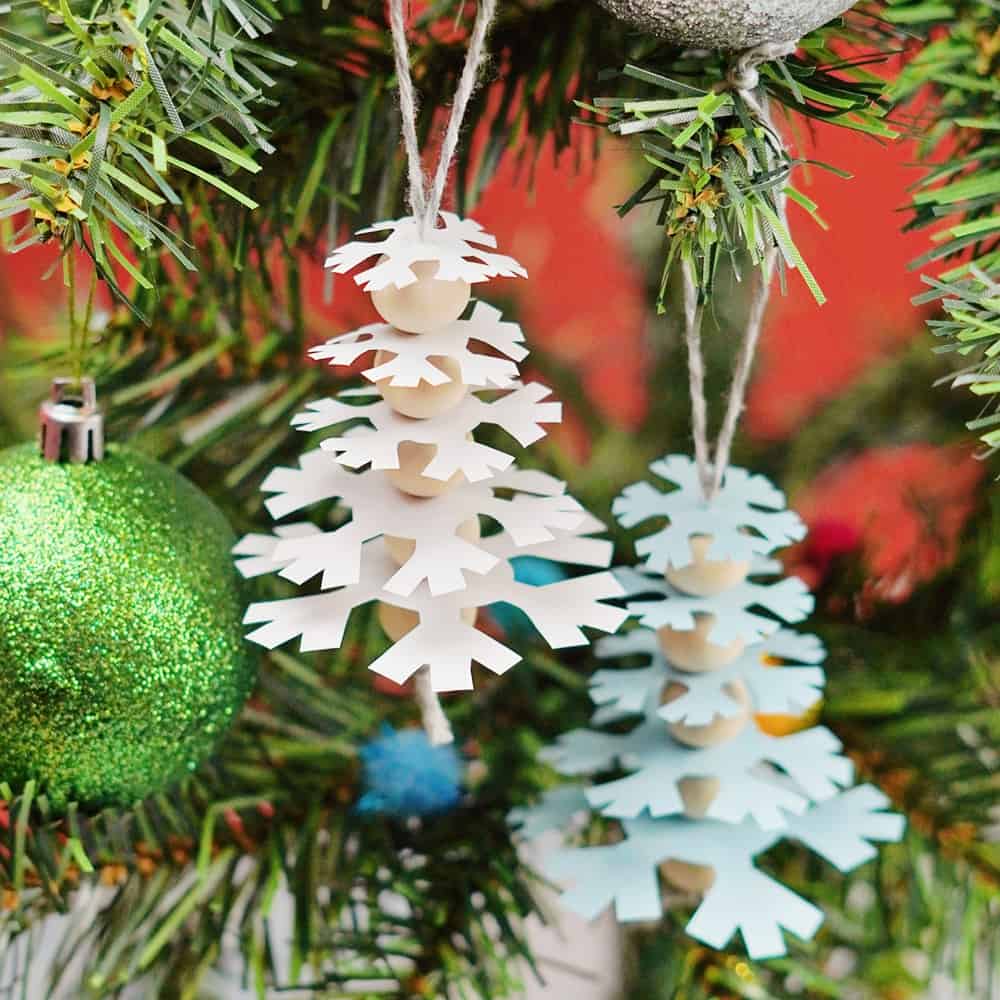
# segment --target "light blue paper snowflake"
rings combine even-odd
[[[777,632],[782,621],[790,624],[804,620],[813,611],[814,599],[804,583],[796,577],[789,577],[774,583],[762,583],[746,580],[720,593],[709,596],[690,595],[657,578],[628,569],[617,569],[613,572],[628,593],[657,593],[656,599],[629,602],[626,609],[646,627],[656,629],[668,626],[681,631],[695,628],[695,614],[711,614],[716,618],[708,637],[714,644],[725,645],[737,640],[753,644]]]
[[[508,820],[511,825],[517,828],[520,835],[527,840],[533,840],[553,830],[567,831],[580,817],[589,813],[590,807],[581,785],[569,784],[548,790],[534,806],[514,808],[508,815]]]
[[[675,484],[677,489],[666,493],[645,480],[628,486],[614,502],[612,510],[622,527],[632,528],[650,519],[666,517],[667,527],[637,541],[636,550],[649,569],[662,573],[669,567],[680,568],[692,563],[690,538],[697,535],[713,537],[706,557],[712,560],[747,560],[804,538],[806,527],[795,512],[785,509],[785,495],[764,477],[741,468],[728,467],[719,493],[710,501],[705,501],[695,463],[688,456],[672,455],[651,463],[650,469],[656,475]]]
[[[746,685],[756,710],[767,713],[802,713],[819,699],[825,680],[824,671],[817,665],[826,657],[823,645],[817,636],[781,630],[758,644],[750,647],[731,664],[710,672],[693,673],[675,668],[663,655],[655,633],[640,627],[624,635],[604,637],[595,646],[596,655],[603,660],[638,654],[651,661],[649,666],[636,669],[598,670],[590,681],[591,698],[598,707],[592,718],[593,724],[600,725],[642,712],[648,699],[659,694],[667,683],[675,681],[686,687],[686,692],[668,704],[660,706],[656,713],[664,720],[694,726],[709,724],[716,715],[728,718],[740,713],[741,705],[726,692],[726,686],[740,680]],[[778,668],[766,662],[766,658],[781,659],[785,664]]]
[[[718,780],[718,792],[708,808],[707,816],[737,824],[750,815],[762,828],[777,828],[787,823],[787,812],[801,813],[811,804],[831,797],[854,777],[851,761],[840,753],[841,743],[831,731],[822,726],[780,737],[769,736],[751,724],[730,741],[705,748],[690,748],[674,741],[651,705],[645,720],[625,735],[581,729],[562,735],[554,745],[542,751],[541,758],[561,773],[572,776],[600,773],[616,766],[633,773],[619,779],[598,784],[585,790],[588,803],[608,817],[632,818],[647,810],[654,818],[682,813],[685,807],[677,784],[684,778],[705,777]],[[784,782],[771,768],[759,766],[764,762],[776,765],[793,783]]]
[[[749,819],[739,824],[681,818],[654,819],[646,816],[623,823],[627,838],[615,845],[566,849],[554,852],[542,863],[546,874],[568,888],[561,900],[566,907],[586,918],[597,917],[608,905],[614,905],[619,921],[657,921],[663,912],[663,896],[658,877],[658,866],[667,859],[714,868],[715,878],[686,928],[690,935],[715,948],[723,948],[739,930],[751,958],[760,959],[785,955],[783,928],[803,939],[811,939],[823,921],[822,911],[755,867],[753,859],[783,838],[801,842],[845,873],[875,856],[874,842],[899,841],[905,824],[902,817],[884,811],[889,804],[885,795],[871,785],[863,785],[845,791],[799,816],[790,817],[787,827],[765,831]]]

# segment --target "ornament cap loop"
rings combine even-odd
[[[98,407],[95,383],[90,377],[77,380],[63,377],[53,379],[49,399],[42,403],[39,412],[39,439],[41,455],[48,461],[55,462],[68,461],[76,464],[101,461],[104,456],[103,416]]]

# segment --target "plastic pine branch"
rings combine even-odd
[[[797,580],[768,585],[747,583],[746,576],[776,569],[765,557],[790,536],[786,529],[771,531],[757,518],[763,506],[771,516],[782,514],[783,496],[770,483],[741,469],[729,469],[716,505],[705,503],[688,460],[673,456],[651,466],[680,487],[666,496],[641,483],[626,489],[614,508],[626,527],[666,515],[669,526],[657,534],[667,580],[653,578],[648,567],[615,571],[629,593],[657,591],[657,602],[628,606],[648,627],[600,640],[596,652],[602,659],[643,657],[648,665],[595,672],[591,684],[595,728],[571,731],[541,753],[542,758],[565,776],[594,776],[594,784],[555,789],[536,807],[513,811],[511,819],[528,837],[568,826],[590,811],[621,821],[626,839],[611,846],[569,847],[550,856],[545,871],[566,887],[565,904],[591,918],[613,903],[620,921],[655,920],[669,901],[659,883],[703,896],[687,928],[692,937],[722,949],[738,930],[754,959],[785,954],[782,929],[809,939],[822,923],[822,911],[754,867],[754,859],[782,838],[800,841],[844,872],[873,857],[871,842],[900,839],[903,818],[884,812],[888,800],[872,786],[849,788],[854,772],[836,737],[824,727],[802,728],[780,737],[765,734],[752,721],[755,712],[803,712],[816,702],[823,688],[824,645],[815,637],[780,628],[779,620],[798,621],[811,608],[811,599]],[[732,537],[751,532],[751,545]],[[793,514],[782,523],[802,525]],[[599,729],[613,722],[614,732]]]
[[[359,275],[385,321],[333,339],[310,354],[341,366],[375,351],[374,363],[363,372],[374,387],[317,401],[293,418],[293,425],[306,432],[336,431],[292,468],[276,468],[263,483],[268,511],[277,519],[333,499],[352,517],[330,531],[306,522],[281,526],[271,535],[247,535],[234,550],[245,576],[274,573],[303,586],[318,577],[320,593],[251,605],[246,616],[251,639],[271,649],[298,636],[303,651],[339,648],[352,610],[379,601],[380,618],[393,645],[370,665],[372,670],[400,683],[426,667],[435,691],[471,689],[473,661],[501,674],[520,660],[516,653],[475,626],[475,610],[501,600],[522,610],[554,649],[587,642],[584,626],[615,632],[627,613],[603,602],[624,592],[612,573],[601,572],[534,586],[516,581],[510,559],[523,554],[599,568],[609,565],[611,544],[593,536],[604,528],[565,493],[565,485],[544,473],[518,469],[511,454],[476,441],[473,432],[483,424],[495,424],[524,448],[545,435],[544,425],[558,422],[562,413],[543,385],[517,381],[517,364],[526,354],[520,328],[480,301],[463,320],[472,284],[496,274],[524,274],[516,261],[474,249],[496,242],[475,223],[444,214],[445,226],[421,237],[412,219],[382,224],[364,232],[391,232],[383,241],[352,243],[331,255],[331,268],[345,270],[378,255],[377,269]],[[482,536],[482,517],[501,526],[498,533]],[[473,393],[481,388],[500,393],[487,401]],[[473,349],[474,344],[504,354],[502,358]]]
[[[260,172],[255,156],[274,151],[258,115],[266,91],[275,81],[266,70],[290,67],[293,62],[259,40],[271,31],[271,19],[250,0],[205,0],[200,5],[174,0],[153,5],[121,0],[112,3],[37,5],[41,13],[13,13],[0,50],[0,107],[8,109],[0,115],[0,181],[13,190],[0,207],[3,217],[27,210],[27,222],[11,237],[10,248],[17,251],[38,242],[57,242],[65,249],[75,246],[91,255],[102,277],[117,289],[116,265],[147,290],[153,286],[116,242],[116,234],[123,234],[140,259],[166,250],[185,268],[194,270],[187,246],[167,219],[184,205],[185,179],[196,178],[216,195],[253,210],[258,204],[226,178]]]

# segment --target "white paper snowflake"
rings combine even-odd
[[[764,477],[741,468],[728,467],[721,489],[711,501],[705,501],[695,463],[688,456],[672,455],[651,463],[650,468],[653,473],[675,484],[677,489],[666,493],[646,481],[629,485],[613,503],[613,512],[621,525],[629,529],[653,518],[667,518],[667,527],[636,541],[636,550],[650,570],[662,573],[669,567],[680,568],[692,563],[690,538],[697,535],[713,537],[706,557],[712,560],[747,560],[803,538],[807,529],[796,513],[785,509],[785,495]]]
[[[509,534],[516,547],[538,545],[580,528],[603,530],[565,490],[565,484],[543,473],[513,468],[486,483],[461,483],[431,502],[399,492],[380,471],[369,469],[357,474],[335,463],[327,453],[318,449],[301,456],[298,469],[277,468],[263,481],[262,491],[275,494],[265,504],[274,517],[281,517],[323,500],[339,499],[351,512],[351,520],[331,531],[280,537],[274,544],[274,559],[282,564],[280,575],[300,585],[320,574],[323,589],[358,583],[363,543],[385,534],[415,541],[414,551],[385,586],[394,595],[409,596],[425,581],[433,596],[465,588],[467,573],[487,573],[498,561],[479,541],[467,541],[457,534],[460,525],[482,514],[496,520]],[[583,565],[606,566],[611,554],[609,541],[576,538],[566,558]],[[237,564],[246,577],[272,571],[259,562],[241,562]],[[234,552],[239,556],[256,554],[241,543]],[[498,488],[515,491],[509,499],[495,495]]]
[[[890,805],[883,793],[868,784],[840,793],[800,815],[790,817],[783,829],[763,830],[750,819],[738,824],[678,817],[657,819],[645,816],[623,822],[626,838],[615,845],[556,850],[542,862],[546,875],[570,886],[560,899],[564,906],[586,918],[594,918],[611,904],[621,922],[658,920],[663,912],[663,896],[658,877],[659,865],[668,860],[711,867],[716,876],[686,928],[690,935],[714,948],[724,948],[738,931],[751,958],[760,959],[785,955],[784,929],[807,941],[816,933],[824,918],[821,910],[755,867],[754,859],[782,839],[799,841],[845,873],[876,856],[873,842],[899,841],[904,827],[903,817],[883,811]],[[558,809],[523,810],[515,818],[537,833],[552,819],[559,820],[572,806],[573,793],[564,793]]]
[[[369,669],[401,684],[423,666],[429,666],[433,688],[438,691],[471,690],[473,660],[500,675],[520,660],[520,655],[461,618],[462,609],[504,601],[522,610],[549,645],[556,649],[586,643],[583,626],[614,632],[623,621],[624,611],[601,602],[620,595],[620,587],[610,572],[595,573],[536,587],[516,581],[509,561],[514,553],[543,555],[547,544],[517,548],[505,533],[483,540],[485,549],[497,558],[493,570],[473,577],[464,589],[437,596],[422,588],[405,598],[386,589],[398,568],[380,541],[368,541],[362,546],[360,579],[354,584],[314,595],[251,604],[244,618],[245,623],[259,626],[247,638],[271,649],[298,637],[302,652],[340,648],[351,610],[377,599],[418,613],[418,624],[371,664]],[[581,531],[564,533],[571,538],[595,526],[589,521]],[[273,569],[280,570],[284,562],[276,557]]]
[[[502,320],[500,311],[482,302],[477,302],[469,319],[460,319],[438,330],[416,336],[404,333],[385,323],[376,323],[331,339],[308,352],[316,360],[326,360],[332,365],[350,366],[368,352],[383,351],[393,354],[393,358],[362,372],[372,383],[387,380],[389,385],[399,387],[415,387],[422,381],[435,386],[449,381],[449,376],[429,359],[436,357],[446,357],[458,363],[462,382],[470,388],[511,388],[516,382],[518,371],[517,365],[529,352],[522,346],[524,337],[519,324]],[[477,342],[502,353],[505,357],[476,352],[469,347],[472,342]]]
[[[336,249],[327,259],[325,266],[337,273],[347,273],[373,257],[381,258],[377,264],[357,274],[353,280],[366,291],[375,292],[390,286],[402,288],[418,280],[411,265],[423,261],[437,262],[439,266],[435,276],[441,280],[464,280],[470,283],[482,282],[494,277],[527,277],[525,269],[512,257],[492,252],[497,244],[495,237],[484,231],[480,224],[448,212],[440,212],[442,226],[422,231],[419,222],[413,217],[384,221],[360,231],[355,235],[388,234],[381,239],[352,241]]]
[[[459,472],[472,482],[488,479],[510,467],[514,457],[507,453],[468,438],[473,430],[483,424],[493,424],[505,430],[524,448],[545,436],[544,425],[561,421],[561,403],[546,400],[552,391],[539,383],[518,386],[498,399],[488,402],[470,394],[448,412],[419,421],[399,414],[378,396],[371,402],[356,403],[347,401],[364,398],[360,392],[346,391],[338,397],[318,400],[293,417],[292,424],[301,430],[311,432],[356,421],[366,421],[370,426],[354,426],[342,434],[325,439],[320,447],[334,454],[338,462],[352,469],[370,464],[376,470],[399,469],[399,444],[406,442],[436,445],[437,453],[421,471],[426,477],[446,481]]]

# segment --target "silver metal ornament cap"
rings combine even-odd
[[[77,381],[63,377],[53,379],[49,398],[42,403],[39,410],[40,452],[47,461],[56,462],[68,461],[77,464],[102,461],[104,454],[104,433],[103,416],[98,407],[95,383],[90,377]]]

